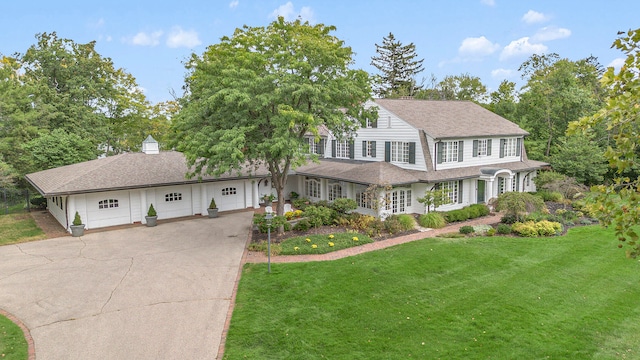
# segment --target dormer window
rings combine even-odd
[[[316,143],[316,138],[314,137],[306,137],[309,147],[309,153],[312,154],[324,155],[325,146],[326,140],[323,138],[319,139]]]
[[[474,140],[473,143],[473,157],[484,156],[490,156],[491,154],[491,139],[483,139],[479,140]]]

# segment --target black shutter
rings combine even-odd
[[[376,141],[371,141],[371,157],[374,158],[376,157]]]
[[[490,156],[491,154],[491,147],[492,141],[493,140],[489,139],[487,141],[487,155]]]
[[[463,180],[459,180],[458,185],[458,202],[460,205],[463,201]]]
[[[411,164],[415,164],[416,162],[416,153],[415,155],[416,149],[416,143],[414,142],[410,142],[409,145],[409,163]]]
[[[391,143],[387,141],[386,143],[385,141],[385,162],[390,162],[391,160]]]
[[[506,139],[500,139],[500,158],[503,158],[505,155],[505,145]]]
[[[336,156],[336,140],[332,140],[332,147],[331,154],[332,158],[335,158]]]
[[[521,155],[522,139],[523,138],[518,138],[517,141],[516,156],[520,156]]]
[[[478,155],[478,140],[473,140],[473,152],[472,156],[475,157],[479,156]]]
[[[362,141],[362,156],[363,158],[367,156],[367,141]]]
[[[319,144],[318,142],[317,153],[320,155],[324,155],[325,151],[325,144],[326,140],[324,139],[320,139]]]
[[[515,191],[519,192],[520,190],[520,173],[517,173],[516,176],[516,187]]]
[[[458,146],[458,162],[462,162],[463,161],[464,141],[459,141]]]
[[[349,145],[348,143],[349,149],[349,157],[350,159],[354,159],[355,157],[355,150],[354,141],[349,141]]]
[[[441,164],[443,161],[443,153],[442,142],[438,142],[436,146],[437,146],[437,164]]]

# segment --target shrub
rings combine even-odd
[[[345,214],[356,209],[357,207],[357,203],[354,199],[344,198],[339,198],[335,200],[334,200],[332,204],[331,203],[331,208],[340,214]]]
[[[334,211],[327,207],[311,205],[306,208],[304,212],[308,220],[313,227],[319,227],[323,225],[329,225],[332,223],[334,216]]]
[[[470,234],[475,232],[473,226],[462,226],[459,230],[460,233],[463,234]]]
[[[499,211],[504,211],[510,215],[519,215],[538,211],[542,211],[545,207],[544,203],[541,197],[532,195],[532,194],[524,192],[507,192],[498,196],[496,203],[496,209]]]
[[[510,225],[505,224],[501,223],[502,224],[498,224],[497,229],[496,228],[497,233],[505,235],[510,234],[512,231],[512,229]]]
[[[536,193],[536,196],[537,195],[543,199],[543,201],[560,202],[564,199],[563,195],[559,192],[555,191],[541,190]]]
[[[384,224],[383,221],[377,218],[373,217],[373,221],[372,221],[367,229],[365,229],[365,232],[368,236],[373,237],[379,236],[384,228]]]
[[[72,223],[72,224],[76,226],[82,225],[82,221],[80,216],[78,212],[76,210],[74,219]]]
[[[517,234],[524,237],[536,237],[538,236],[538,232],[533,221],[529,221],[525,222],[517,222],[512,225],[512,231]]]
[[[437,212],[432,212],[420,215],[418,221],[421,227],[430,228],[436,229],[444,227],[446,225],[446,221],[442,214]]]
[[[406,214],[402,214],[400,215],[399,216],[399,220],[403,231],[409,231],[414,229],[416,225],[416,223],[415,219],[412,215]]]
[[[525,219],[521,216],[513,214],[505,214],[501,219],[501,223],[506,224],[513,224],[517,222],[521,222]]]
[[[399,216],[397,215],[389,215],[384,221],[384,228],[388,233],[393,234],[397,233],[402,231],[402,224],[400,223]]]
[[[490,229],[494,229],[490,226],[492,225],[480,224],[482,225],[474,225],[473,227],[475,235],[476,234],[486,234]]]
[[[42,209],[46,209],[47,205],[47,199],[41,196],[37,196],[30,199],[30,203],[36,207]]]
[[[310,200],[307,198],[302,197],[302,198],[299,197],[295,199],[292,199],[292,206],[296,208],[304,211],[307,206],[311,205],[311,200]]]
[[[464,208],[462,209],[452,210],[445,213],[445,217],[448,223],[449,222],[456,222],[465,221],[469,219],[469,213],[468,208]]]
[[[348,218],[348,224],[347,226],[355,230],[360,231],[365,231],[372,226],[376,219],[376,218],[370,215],[366,215],[358,213],[353,213],[348,215],[347,220]]]
[[[496,233],[496,229],[494,228],[490,228],[492,229],[487,230],[486,235],[489,236],[494,236]]]
[[[151,217],[153,216],[157,216],[157,213],[153,206],[153,204],[150,204],[150,206],[148,210],[147,216]]]
[[[310,229],[312,227],[311,224],[308,219],[303,219],[299,221],[293,226],[293,230],[300,231],[306,231]]]
[[[284,216],[273,216],[271,226],[272,232],[275,228],[277,230],[281,226],[283,226],[285,231],[291,230],[291,224],[289,224]],[[269,228],[266,221],[266,214],[255,214],[253,219],[254,223],[258,226],[259,231],[263,233],[267,233]]]
[[[557,222],[553,222],[546,220],[535,223],[535,226],[538,232],[538,235],[543,236],[552,236],[557,235],[561,233],[563,229],[561,224]]]
[[[490,211],[488,207],[484,204],[474,204],[469,206],[469,210],[471,211],[471,214],[474,214],[473,218],[475,218],[485,216],[490,214]]]

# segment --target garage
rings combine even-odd
[[[117,225],[123,224],[131,222],[130,213],[130,200],[128,191],[117,191],[115,192],[88,194],[86,198],[87,214],[87,222],[88,228],[93,228]]]
[[[245,195],[244,182],[240,181],[234,181],[232,182],[225,182],[218,184],[212,185],[216,203],[220,211],[224,211],[245,208]]]
[[[154,207],[158,214],[158,218],[162,219],[189,216],[193,215],[192,206],[192,201],[191,186],[176,186],[174,187],[163,187],[155,190],[155,196]]]

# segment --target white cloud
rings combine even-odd
[[[491,6],[495,6],[495,0],[481,0],[481,3],[484,5]]]
[[[486,37],[482,36],[476,38],[470,37],[463,40],[461,45],[458,50],[459,54],[465,58],[472,57],[480,57],[489,55],[495,52],[500,48],[500,44],[495,44],[489,41]]]
[[[198,34],[195,30],[184,30],[179,26],[175,26],[168,35],[166,43],[168,47],[172,48],[183,47],[192,48],[201,44]]]
[[[105,39],[107,42],[111,42],[112,40],[112,36],[108,35],[107,35]]]
[[[239,4],[239,0],[234,0],[229,3],[229,7],[232,9],[236,8]]]
[[[525,15],[523,15],[522,19],[525,23],[530,24],[539,23],[548,21],[550,17],[549,16],[539,12],[537,12],[533,10],[529,10]]]
[[[517,40],[512,41],[509,45],[505,46],[500,55],[500,61],[505,60],[512,57],[524,56],[528,56],[534,54],[540,54],[545,53],[549,48],[543,44],[537,44],[529,42],[529,37],[524,37]]]
[[[516,70],[499,68],[500,69],[495,69],[491,71],[491,75],[493,78],[504,79],[512,77],[518,72],[514,71]]]
[[[550,26],[548,27],[544,27],[537,31],[535,35],[530,39],[534,42],[543,42],[548,41],[565,38],[569,37],[571,35],[571,31],[569,29],[556,27],[557,26]]]
[[[300,12],[296,12],[295,8],[292,2],[290,1],[285,4],[280,6],[269,15],[270,18],[276,18],[281,16],[287,21],[292,21],[298,18],[302,21],[307,21],[310,23],[315,23],[313,11],[310,7],[302,7]]]
[[[617,71],[619,71],[624,64],[625,63],[625,59],[623,58],[617,58],[613,60],[605,67],[612,67]]]
[[[139,32],[131,38],[124,41],[133,45],[142,46],[156,46],[160,43],[160,38],[163,34],[163,31],[155,31],[151,33]]]

